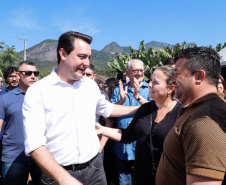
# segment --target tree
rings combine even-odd
[[[3,77],[3,73],[1,69],[0,70],[0,77]]]
[[[12,48],[11,46],[10,48],[8,45],[5,45],[1,50],[0,57],[0,61],[1,67],[5,66],[3,67],[6,68],[11,65],[14,65],[17,60],[18,62],[21,56],[17,53],[18,52],[14,50],[16,49],[13,44]]]
[[[4,48],[3,44],[4,46],[5,43],[4,42],[0,42],[0,77],[3,77],[2,67],[1,58],[2,53],[1,52]]]
[[[186,42],[185,41],[180,44],[178,42],[176,45],[172,47],[167,46],[163,49],[168,53],[170,53],[168,54],[172,56],[170,57],[174,57],[177,52],[181,50],[186,48]],[[187,48],[192,47],[197,47],[197,44],[194,43],[189,46],[187,46]]]
[[[222,45],[221,43],[217,44],[216,48],[214,49],[218,52],[224,48],[225,46],[226,48],[226,42]]]
[[[144,64],[145,74],[144,80],[147,81],[149,80],[152,73],[157,67],[163,65],[163,63],[168,57],[172,57],[171,56],[169,53],[162,49],[155,50],[154,48],[149,48],[146,52],[146,48],[144,42],[145,41],[141,41],[138,50],[134,50],[131,45],[130,47],[129,45],[131,53],[126,53],[124,54],[120,53],[116,53],[116,58],[110,57],[112,58],[110,58],[112,62],[108,62],[109,67],[114,71],[117,73],[121,73],[120,72],[124,73],[126,70],[126,65],[129,60],[134,59],[138,59],[142,60]]]
[[[3,42],[0,42],[0,74],[2,77],[2,72],[10,65],[14,65],[16,61],[19,61],[20,55],[15,51],[15,47],[14,46],[10,47]]]
[[[3,45],[6,44],[4,42],[0,42],[0,51],[5,48],[4,47]]]
[[[145,75],[144,80],[147,81],[149,80],[151,75],[156,68],[164,64],[165,60],[169,58],[174,57],[177,52],[188,47],[196,47],[198,46],[194,43],[189,46],[186,46],[186,42],[185,41],[180,44],[178,43],[173,47],[166,46],[164,49],[159,49],[149,48],[146,52],[146,49],[144,41],[141,41],[138,50],[135,50],[130,46],[129,45],[131,53],[126,53],[124,54],[120,53],[116,53],[116,58],[110,57],[112,58],[110,58],[112,62],[108,62],[108,64],[112,71],[116,71],[114,72],[118,73],[122,72],[123,74],[126,70],[126,65],[129,60],[134,59],[139,59],[144,62]]]

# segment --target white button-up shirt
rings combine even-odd
[[[61,80],[57,74],[54,72],[48,76],[32,85],[27,91],[25,97],[23,107],[25,146],[25,153],[27,154],[43,145],[45,145],[58,163],[62,165],[77,164],[86,162],[92,158],[97,154],[100,147],[99,141],[95,129],[95,113],[100,114],[105,117],[109,117],[113,109],[113,104],[109,103],[100,92],[100,91],[97,85],[93,80],[86,78],[77,81],[72,85]]]

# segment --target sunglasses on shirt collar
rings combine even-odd
[[[31,76],[33,72],[34,76],[36,76],[36,78],[39,74],[39,71],[18,71],[21,73],[27,76]]]

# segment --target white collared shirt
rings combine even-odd
[[[52,72],[50,75],[32,85],[27,91],[24,100],[23,108],[25,143],[25,153],[27,154],[43,145],[45,145],[58,163],[58,164],[65,165],[82,163],[86,162],[92,158],[97,154],[100,147],[99,140],[96,134],[95,127],[95,117],[96,113],[104,116],[105,117],[109,117],[113,109],[113,104],[109,103],[100,92],[100,91],[96,83],[92,80],[87,78],[83,78],[72,85],[62,81],[56,73]]]

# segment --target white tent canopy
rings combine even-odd
[[[225,47],[220,51],[219,52],[220,57],[221,55],[221,66],[226,66],[226,47]]]

